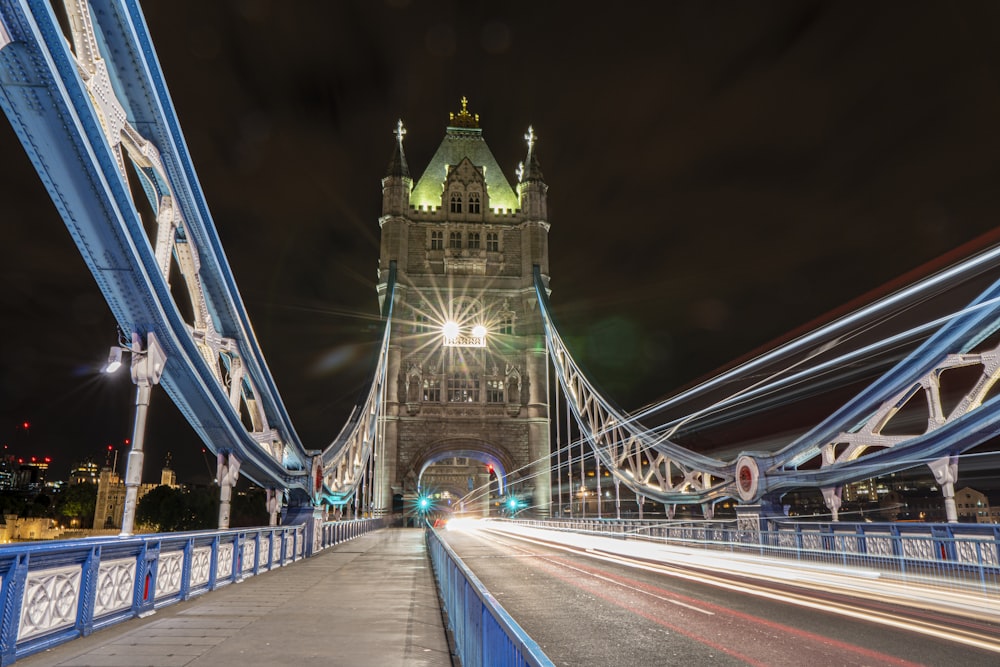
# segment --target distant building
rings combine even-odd
[[[39,458],[34,456],[29,459],[17,459],[18,467],[15,479],[15,488],[34,490],[40,489],[44,487],[49,466],[52,458],[48,457]]]
[[[89,459],[80,462],[69,472],[68,485],[74,485],[84,483],[90,483],[97,484],[100,473],[100,468],[96,463]]]
[[[0,460],[0,490],[10,490],[16,488],[18,468],[16,457],[6,453]]]
[[[123,514],[126,491],[125,485],[117,473],[109,467],[103,467],[100,472],[98,479],[98,490],[93,529],[120,528]],[[161,479],[159,483],[141,484],[138,489],[137,502],[145,495],[159,486],[168,486],[175,489],[179,486],[176,482],[176,474],[170,467],[170,459],[168,454],[167,463],[161,471]]]
[[[955,498],[958,520],[965,523],[993,523],[990,510],[990,505],[986,495],[969,487],[965,487],[955,492]]]

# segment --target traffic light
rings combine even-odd
[[[424,496],[422,496],[418,499],[417,504],[418,510],[421,512],[425,512],[429,510],[431,506],[431,498]]]
[[[490,464],[487,464],[487,469],[490,479],[495,479],[496,477],[496,473],[494,467],[492,463],[488,463]]]

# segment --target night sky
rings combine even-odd
[[[302,2],[163,0],[142,5],[206,197],[262,348],[305,446],[322,449],[336,436],[369,375],[379,327],[375,291],[381,190],[397,118],[407,126],[405,149],[414,178],[424,171],[463,95],[481,119],[484,135],[510,182],[525,151],[523,135],[532,124],[549,193],[552,306],[562,333],[595,382],[622,408],[633,410],[995,228],[1000,210],[1000,6],[992,2],[664,2],[585,12],[579,3],[374,1]],[[133,389],[128,379],[97,374],[117,333],[108,308],[6,120],[0,122],[0,210],[4,255],[0,268],[0,442],[19,455],[54,456],[57,475],[80,457],[103,459],[103,450],[131,435]],[[162,392],[154,392],[147,445],[146,477],[153,480],[168,450],[183,482],[214,475],[197,438]]]

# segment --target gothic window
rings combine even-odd
[[[486,250],[492,252],[499,252],[499,238],[497,233],[486,233]]]
[[[430,250],[443,250],[444,246],[443,236],[443,232],[439,231],[431,231],[431,241]]]
[[[462,199],[460,194],[455,193],[451,195],[450,202],[450,212],[455,213],[462,213]]]
[[[486,381],[486,399],[488,403],[504,403],[504,381],[500,378],[491,378]]]
[[[413,333],[427,333],[430,329],[430,319],[427,315],[417,314],[414,319]]]
[[[449,237],[449,249],[461,249],[461,232],[450,232]]]
[[[514,319],[512,315],[505,315],[502,320],[500,326],[500,333],[505,334],[514,334]]]
[[[440,402],[441,398],[441,393],[440,380],[437,378],[425,378],[423,382],[423,402]]]
[[[479,193],[471,193],[468,200],[469,210],[470,213],[480,213],[480,197]]]
[[[472,232],[468,234],[468,249],[480,249],[480,233],[476,232]]]
[[[480,400],[480,381],[478,377],[472,377],[461,375],[454,375],[448,378],[448,402],[459,402],[478,403]]]

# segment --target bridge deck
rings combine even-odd
[[[383,529],[333,547],[314,557],[160,610],[146,618],[129,621],[16,662],[17,667],[66,666],[241,666],[264,664],[309,665],[448,666],[452,664],[431,567],[420,529]]]

